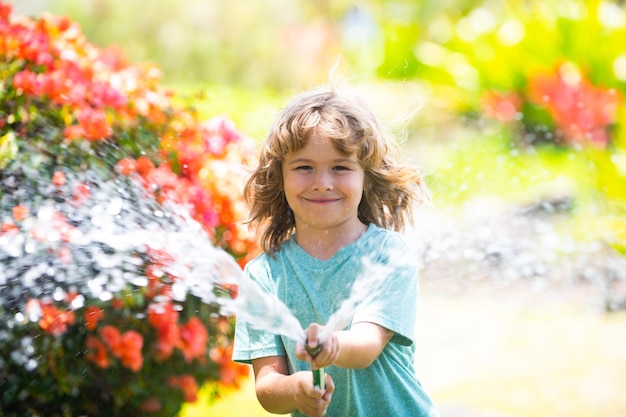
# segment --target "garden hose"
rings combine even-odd
[[[312,371],[313,375],[313,383],[314,387],[324,390],[325,388],[325,372],[324,368],[320,368]],[[306,343],[306,350],[314,359],[319,353],[323,348],[322,344],[319,344],[315,347],[310,347]]]

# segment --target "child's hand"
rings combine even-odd
[[[307,344],[306,346],[300,343],[296,344],[296,357],[301,360],[310,362],[313,369],[323,368],[333,364],[339,356],[340,351],[340,347],[337,336],[332,332],[323,342],[321,351],[311,354],[320,343],[318,336],[324,327],[313,322],[306,331],[307,337]]]
[[[301,372],[302,376],[298,381],[298,388],[294,396],[294,399],[300,412],[309,417],[316,417],[325,415],[330,404],[331,398],[334,391],[334,383],[330,374],[325,374],[325,390],[320,390],[315,388],[312,383],[312,377],[310,372]]]

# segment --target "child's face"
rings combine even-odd
[[[294,213],[296,229],[304,226],[319,229],[344,228],[361,227],[362,225],[358,218],[358,207],[363,194],[364,184],[364,171],[361,167],[355,153],[345,156],[338,152],[329,139],[313,134],[308,140],[305,147],[286,156],[282,169],[285,195],[288,203]]]

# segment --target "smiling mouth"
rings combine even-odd
[[[332,198],[314,198],[308,199],[310,198],[305,198],[306,201],[313,203],[324,204],[328,203],[332,203],[337,201],[340,199]]]

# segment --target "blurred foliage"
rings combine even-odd
[[[588,200],[583,191],[595,186],[592,177],[579,175],[588,169],[588,162],[582,154],[549,146],[545,146],[539,149],[520,149],[509,140],[510,131],[494,129],[477,139],[459,140],[449,146],[444,159],[436,163],[437,168],[428,176],[437,197],[437,203],[444,207],[454,206],[475,198],[497,196],[523,206],[538,198],[570,197],[573,192],[582,200]]]
[[[137,61],[155,61],[165,73],[165,82],[192,82],[232,85],[243,85],[249,88],[270,87],[280,89],[302,83],[309,85],[323,80],[339,54],[340,48],[337,36],[328,22],[328,17],[340,14],[348,7],[349,1],[323,2],[269,0],[260,2],[187,0],[167,1],[86,0],[78,2],[70,0],[31,1],[32,9],[27,9],[28,0],[18,0],[14,4],[27,12],[39,13],[43,10],[69,15],[81,24],[84,32],[96,44],[103,46],[120,45],[129,57]]]
[[[444,4],[428,9],[423,5],[405,6],[404,22],[389,22],[396,29],[393,34],[399,44],[405,44],[406,62],[417,61],[416,65],[406,67],[400,75],[403,79],[418,77],[441,87],[454,87],[456,93],[451,96],[458,101],[458,105],[472,107],[481,99],[483,90],[494,89],[507,91],[523,89],[529,78],[537,71],[551,68],[557,63],[568,60],[578,64],[593,83],[607,87],[624,88],[626,79],[623,67],[624,55],[621,46],[626,30],[623,8],[615,2],[596,0],[585,1],[575,0],[556,1],[514,0],[505,1],[454,2],[458,7],[448,7]],[[409,21],[420,30],[398,31],[397,28],[406,27]],[[382,69],[378,75],[388,78],[394,74]],[[395,63],[397,54],[389,53],[390,62]],[[380,18],[386,20],[385,14]]]
[[[45,11],[68,16],[81,24],[83,32],[96,44],[102,46],[119,45],[132,60],[139,61],[154,61],[163,69],[165,82],[189,82],[243,86],[249,88],[266,88],[279,89],[304,88],[326,81],[339,58],[342,73],[355,78],[389,77],[414,78],[419,68],[418,61],[413,52],[415,45],[423,36],[423,28],[442,11],[453,12],[457,15],[482,2],[476,0],[412,1],[367,0],[356,3],[350,0],[321,1],[313,0],[262,0],[253,2],[237,0],[227,2],[196,0],[162,0],[149,2],[114,0],[11,0],[17,10],[29,14],[39,14]]]
[[[521,161],[551,164],[551,156],[538,161],[526,147],[536,147],[535,154],[573,154],[572,159],[584,161],[585,175],[568,175],[578,183],[576,193],[595,196],[576,205],[580,218],[594,219],[594,226],[583,222],[588,237],[604,236],[621,249],[626,228],[624,202],[626,183],[624,164],[624,113],[618,113],[626,90],[626,55],[622,46],[626,33],[626,12],[622,2],[606,0],[490,0],[447,0],[441,1],[385,0],[347,1],[280,0],[215,2],[192,0],[139,2],[116,0],[21,0],[15,5],[35,13],[47,10],[72,16],[95,43],[103,45],[118,44],[134,59],[156,61],[164,70],[166,82],[189,91],[190,95],[204,94],[197,104],[202,111],[228,114],[258,140],[263,138],[277,105],[294,90],[320,84],[342,75],[356,83],[384,80],[422,85],[445,116],[417,116],[421,123],[457,123],[473,119],[478,126],[484,118],[496,118],[508,132],[499,135],[506,169],[517,170]],[[470,197],[470,188],[446,191]],[[494,183],[494,193],[500,193],[502,176]],[[478,161],[477,179],[487,176]],[[466,165],[472,164],[466,154],[461,154]],[[470,134],[486,135],[470,128]],[[479,151],[489,155],[488,146]],[[467,178],[462,172],[449,173]],[[524,189],[523,179],[517,187]]]
[[[249,89],[239,86],[217,84],[201,85],[197,83],[175,82],[175,88],[178,93],[176,100],[192,105],[202,115],[206,117],[226,117],[232,120],[239,130],[258,141],[264,138],[269,129],[271,122],[275,117],[278,110],[287,99],[288,92],[282,92],[268,88]]]

